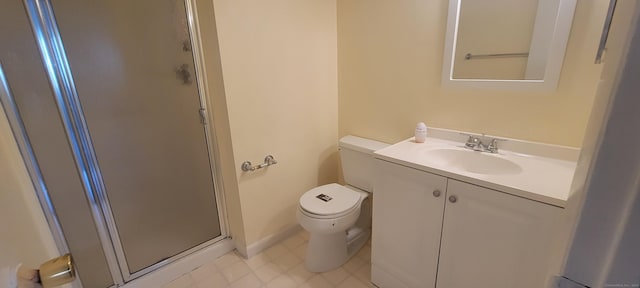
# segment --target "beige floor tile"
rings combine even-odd
[[[277,258],[287,252],[288,252],[288,249],[281,244],[277,244],[265,250],[265,252],[271,260]]]
[[[162,287],[167,288],[184,288],[191,287],[194,283],[192,277],[188,274],[184,274],[167,284]]]
[[[284,272],[277,264],[270,262],[255,270],[254,271],[254,272],[258,278],[262,281],[266,283],[280,275]]]
[[[254,256],[249,259],[243,259],[245,263],[247,263],[248,266],[254,270],[269,262],[270,262],[271,259],[266,255],[267,254],[263,252],[256,255]]]
[[[309,239],[309,233],[305,230],[303,229],[297,234],[305,240],[308,241]]]
[[[282,243],[285,247],[292,251],[299,246],[305,243],[306,241],[303,237],[298,234],[296,234],[284,240]]]
[[[353,257],[341,267],[325,273],[315,273],[307,271],[304,265],[304,260],[308,243],[308,232],[301,231],[255,256],[250,259],[244,259],[233,251],[178,278],[163,287],[168,288],[223,288],[227,287],[242,288],[274,287],[281,288],[293,287],[312,288],[351,288],[376,287],[370,282],[371,276],[371,247],[369,242]]]
[[[354,273],[360,268],[367,263],[359,257],[355,256],[350,258],[342,267],[350,273]]]
[[[238,262],[242,261],[242,258],[232,251],[222,256],[214,261],[215,266],[220,270],[222,270]]]
[[[252,273],[249,273],[238,280],[234,282],[230,285],[230,288],[257,288],[262,287],[263,283]],[[209,288],[218,288],[214,286]]]
[[[340,288],[368,288],[369,286],[365,284],[355,277],[353,276],[349,276],[347,279],[335,287]]]
[[[281,275],[270,281],[269,281],[265,287],[270,288],[295,288],[297,285],[297,283],[287,275],[285,274],[281,274]]]
[[[216,288],[220,287],[221,288],[228,287],[229,283],[221,273],[217,272],[202,280],[197,282],[196,285],[197,288],[211,288],[215,287]]]
[[[336,285],[340,283],[346,279],[350,274],[344,269],[344,268],[340,267],[333,270],[327,272],[321,273],[322,276],[331,283],[331,284]]]
[[[305,282],[309,279],[315,275],[317,275],[317,273],[309,272],[306,268],[304,264],[305,263],[300,263],[286,273],[297,283],[300,284]]]
[[[193,279],[196,283],[201,281],[209,277],[215,273],[219,273],[218,269],[213,262],[204,265],[198,268],[193,270],[190,274]]]
[[[292,268],[298,264],[302,262],[302,259],[297,256],[293,253],[286,251],[288,252],[286,252],[280,256],[272,260],[272,262],[278,265],[283,271],[287,271]]]
[[[365,245],[360,250],[356,255],[357,256],[361,258],[363,260],[369,262],[371,259],[371,246]]]
[[[366,264],[353,274],[356,277],[360,280],[365,283],[370,283],[371,279],[371,266],[370,264]]]
[[[301,288],[333,288],[334,286],[328,281],[323,277],[321,275],[318,275],[314,276],[306,282],[299,286]]]
[[[363,283],[367,286],[365,287],[373,288],[377,288],[379,287],[375,285],[371,282],[364,282],[363,280]]]
[[[302,259],[305,259],[307,249],[308,245],[308,243],[304,243],[293,250],[293,253],[297,256]]]
[[[243,261],[240,261],[226,268],[221,271],[225,278],[229,283],[236,281],[251,272],[251,270],[247,264]]]

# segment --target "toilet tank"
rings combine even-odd
[[[373,152],[388,146],[388,144],[377,141],[349,135],[348,136],[342,137],[339,142],[339,150],[341,161],[343,174],[346,184],[350,185],[365,191],[372,192],[373,178],[373,164],[374,159]]]

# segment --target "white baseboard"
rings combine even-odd
[[[272,234],[257,241],[247,246],[245,254],[240,248],[238,251],[241,255],[248,259],[258,254],[268,248],[294,235],[303,229],[299,224],[295,224],[277,233]]]
[[[220,241],[170,264],[121,286],[123,288],[138,288],[161,287],[184,274],[188,273],[197,268],[231,251],[235,248],[234,243],[231,239],[224,239]]]
[[[238,253],[239,254],[246,259],[248,258],[247,255],[248,255],[247,250],[247,246],[245,245],[238,245],[236,242],[236,250]]]

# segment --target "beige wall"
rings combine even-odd
[[[216,188],[222,190],[224,199],[217,199],[225,201],[229,231],[233,237],[233,241],[237,247],[245,247],[246,243],[244,225],[242,217],[236,172],[233,168],[235,164],[226,99],[225,94],[216,24],[213,2],[209,0],[197,0],[198,22],[205,65],[206,87],[208,97],[207,108],[210,112],[209,114],[212,118],[208,127],[214,138],[212,143],[214,150],[218,152],[215,161],[215,172],[217,177]]]
[[[430,126],[580,147],[597,86],[601,67],[593,63],[608,3],[604,0],[578,2],[567,52],[558,89],[553,92],[529,92],[455,89],[440,87],[441,72],[448,0],[418,1],[351,0],[338,2],[339,100],[339,135],[353,134],[388,142],[394,142],[411,136],[416,122],[423,121]]]
[[[53,257],[58,256],[56,247],[47,225],[29,177],[3,110],[0,106],[0,246],[0,269],[16,267],[17,264],[22,263],[28,267],[37,267],[43,262]]]
[[[220,47],[225,88],[242,213],[247,244],[251,245],[259,240],[297,224],[295,212],[300,195],[315,185],[336,181],[338,114],[337,85],[336,2],[317,0],[290,0],[270,1],[248,0],[214,0],[215,11]],[[274,166],[251,173],[240,172],[240,165],[245,159],[259,165],[267,154],[273,154],[279,163]]]

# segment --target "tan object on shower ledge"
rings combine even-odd
[[[39,280],[39,275],[38,270],[25,267],[20,265],[16,271],[17,281],[18,288],[38,288],[42,287]]]

